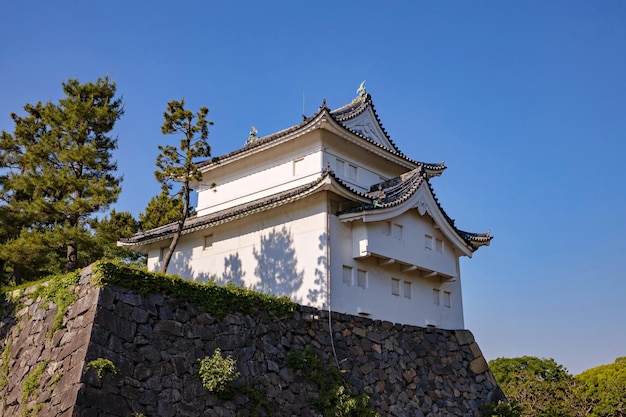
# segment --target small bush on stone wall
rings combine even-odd
[[[118,369],[111,360],[106,359],[102,358],[98,358],[89,362],[86,367],[87,370],[92,369],[96,369],[98,378],[101,379],[106,373],[119,374],[119,370]]]
[[[202,359],[198,359],[198,363],[199,367],[198,374],[203,386],[210,392],[219,393],[224,392],[229,386],[233,382],[241,375],[236,371],[235,366],[236,361],[229,356],[223,357],[219,348],[214,351],[213,356],[207,356]]]

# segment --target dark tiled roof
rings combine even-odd
[[[213,226],[274,207],[291,202],[304,196],[315,189],[319,185],[330,175],[335,176],[329,171],[324,171],[321,177],[312,182],[293,189],[281,192],[247,203],[213,213],[201,216],[189,218],[184,225],[183,234],[190,233],[194,231]],[[142,233],[139,233],[131,237],[119,239],[120,243],[126,245],[140,244],[169,237],[176,229],[178,223],[174,222]]]

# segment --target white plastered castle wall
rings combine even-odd
[[[213,280],[221,284],[230,282],[263,292],[287,296],[296,302],[326,309],[326,221],[326,202],[322,192],[299,201],[281,206],[275,209],[251,215],[214,227],[183,235],[168,269],[168,273],[174,273],[202,282]],[[160,252],[170,241],[152,244],[149,250],[148,268],[155,271],[160,265]]]
[[[297,138],[297,147],[294,141],[284,143],[280,147],[270,148],[248,156],[244,159],[236,160],[222,165],[218,164],[205,173],[205,183],[198,187],[198,216],[215,212],[297,187],[311,182],[320,176],[322,161],[322,153],[319,138],[319,131],[309,132],[305,137]],[[214,182],[215,186],[211,187]]]
[[[361,220],[342,222],[332,215],[331,253],[331,306],[333,310],[421,326],[431,325],[443,328],[455,329],[464,327],[463,308],[458,258],[450,242],[433,226],[429,216],[420,216],[415,208],[397,218],[364,224]],[[379,242],[379,256],[358,257],[354,249],[363,234],[363,230],[367,231],[368,238]],[[453,279],[431,276],[427,271],[416,269],[411,270],[410,265],[402,262],[389,262],[390,259],[406,261],[410,259],[412,263],[426,265],[432,270],[454,275]],[[402,225],[401,238],[389,230],[391,226]],[[427,236],[432,238],[432,247],[426,244]],[[441,243],[441,251],[436,247],[438,239]]]

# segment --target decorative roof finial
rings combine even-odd
[[[258,134],[258,130],[252,124],[251,129],[248,139],[247,138],[246,144],[248,144],[252,143],[256,141],[258,137],[257,134]]]
[[[366,90],[365,85],[366,80],[363,80],[356,92],[357,92],[358,97],[365,97],[367,94]]]

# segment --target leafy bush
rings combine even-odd
[[[198,359],[199,370],[198,375],[203,385],[208,391],[217,393],[224,392],[232,382],[239,378],[240,374],[235,368],[236,361],[229,356],[223,357],[219,348],[214,351],[213,356],[207,356],[202,359]]]
[[[93,360],[88,363],[86,368],[87,370],[91,369],[95,369],[97,372],[97,376],[101,379],[106,373],[119,374],[119,370],[118,369],[111,360],[102,358],[97,359]]]

